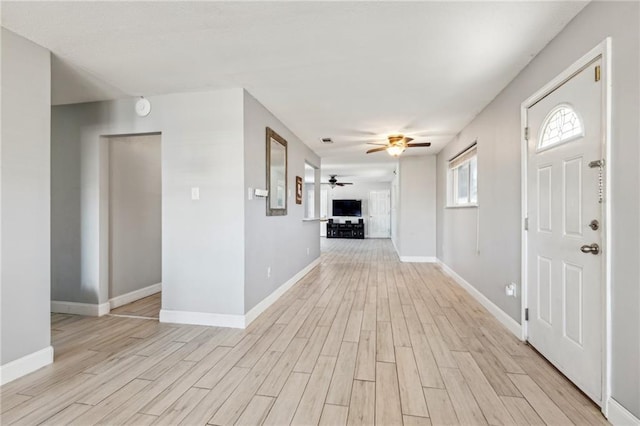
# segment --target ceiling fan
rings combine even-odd
[[[345,182],[338,182],[336,178],[337,175],[330,175],[330,180],[329,178],[328,182],[331,187],[331,188],[335,188],[337,186],[353,185],[353,183]]]
[[[374,145],[383,145],[379,147],[371,149],[366,152],[367,154],[381,151],[386,150],[390,156],[398,157],[406,148],[417,147],[427,147],[431,146],[431,142],[419,143],[409,143],[414,139],[400,134],[396,135],[392,135],[388,136],[388,143],[368,143]]]

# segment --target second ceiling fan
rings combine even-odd
[[[339,186],[351,185],[354,183],[344,182],[338,182],[337,178],[335,177],[338,175],[330,175],[330,180],[329,178],[328,182],[331,187],[332,188],[336,188],[334,187]]]
[[[418,147],[427,147],[431,146],[431,142],[417,143],[410,143],[414,139],[403,135],[399,134],[400,135],[392,135],[388,136],[388,143],[368,143],[374,145],[383,145],[379,147],[371,149],[365,152],[368,154],[381,151],[386,150],[388,154],[392,156],[397,157],[407,148]]]

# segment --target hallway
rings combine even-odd
[[[99,318],[52,314],[52,335],[56,363],[1,387],[1,424],[186,424],[190,425],[265,424],[343,424],[416,425],[607,424],[598,408],[534,351],[516,339],[462,289],[432,264],[400,263],[389,240],[323,240],[322,262],[245,330],[166,324],[141,319],[107,316]]]

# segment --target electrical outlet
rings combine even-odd
[[[254,193],[252,192],[254,191],[253,188],[249,187],[247,191],[248,193],[248,200],[253,200]]]
[[[270,265],[267,269],[267,278],[270,278],[271,274],[271,269]]]
[[[308,246],[307,251],[307,255],[311,254],[310,253],[310,249]]]
[[[511,283],[505,286],[505,294],[508,296],[515,297],[513,298],[517,297],[517,286],[515,283]]]

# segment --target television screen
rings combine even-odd
[[[361,205],[361,200],[338,200],[333,200],[333,216],[355,216],[359,217],[362,216]]]

